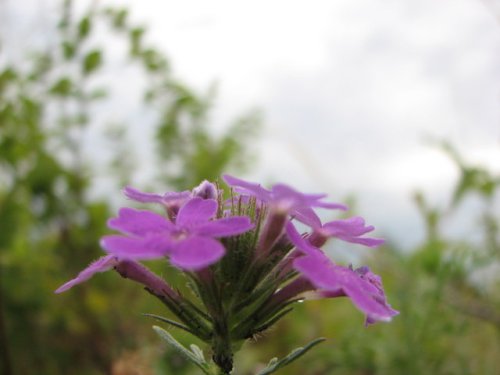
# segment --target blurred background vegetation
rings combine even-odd
[[[127,47],[123,59],[137,70],[144,81],[144,111],[154,119],[154,163],[157,174],[142,186],[162,191],[191,188],[204,178],[215,179],[224,171],[241,171],[252,163],[251,144],[258,134],[261,120],[257,111],[250,111],[227,126],[224,133],[214,137],[208,125],[213,92],[198,94],[177,79],[163,53],[147,43],[147,29],[131,23],[126,9],[103,9],[96,4],[82,13],[75,11],[72,1],[62,3],[59,22],[49,32],[55,35],[53,48],[27,52],[22,64],[14,63],[0,48],[0,375],[113,374],[197,374],[197,370],[159,342],[143,312],[163,314],[163,308],[137,286],[110,272],[57,297],[52,292],[102,253],[97,241],[106,231],[105,221],[114,213],[113,199],[99,200],[94,192],[100,180],[106,180],[115,192],[132,179],[136,151],[130,141],[130,124],[108,121],[95,115],[112,94],[104,81],[99,79],[106,71],[107,55],[99,35],[104,31]],[[499,217],[494,205],[500,179],[481,166],[470,166],[450,144],[443,142],[439,146],[455,163],[461,174],[454,191],[450,192],[449,202],[433,207],[426,199],[425,192],[416,193],[414,199],[428,233],[424,241],[410,252],[403,252],[391,243],[362,260],[383,277],[391,304],[402,312],[392,323],[363,328],[363,319],[347,300],[308,301],[255,343],[248,343],[237,357],[238,374],[252,374],[272,356],[280,356],[320,335],[331,338],[285,371],[290,374],[497,374],[500,349],[500,248]],[[475,194],[483,203],[477,215],[477,235],[473,239],[446,235],[443,229],[465,199]],[[159,268],[158,272],[177,285],[176,274]],[[87,150],[108,155],[105,160],[89,158]],[[181,342],[190,343],[192,338],[175,331]]]

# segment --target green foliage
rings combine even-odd
[[[89,262],[103,254],[98,240],[106,231],[106,221],[112,214],[111,203],[88,198],[103,169],[107,177],[116,183],[116,192],[124,182],[130,183],[129,159],[132,149],[126,144],[128,125],[96,124],[95,105],[106,98],[108,87],[96,87],[94,83],[105,67],[104,48],[95,43],[95,31],[108,27],[110,37],[129,45],[137,53],[124,57],[134,64],[148,82],[157,82],[158,75],[171,86],[162,88],[162,94],[171,98],[172,102],[163,101],[161,110],[146,101],[144,107],[157,113],[159,120],[187,95],[198,101],[198,97],[169,72],[167,60],[161,52],[150,46],[143,48],[146,38],[145,30],[129,23],[126,10],[104,10],[94,5],[82,15],[75,12],[72,1],[64,1],[57,29],[46,31],[53,36],[55,48],[39,51],[25,51],[31,58],[19,63],[2,56],[0,71],[0,373],[5,375],[44,374],[101,374],[115,371],[127,353],[139,351],[138,345],[150,346],[157,341],[149,331],[147,321],[142,326],[139,313],[144,311],[161,313],[161,306],[152,302],[142,290],[121,280],[113,274],[96,277],[89,286],[83,285],[69,293],[59,296],[53,294],[54,289],[76,274]],[[103,142],[109,144],[113,154],[109,165],[96,165],[84,154],[85,139],[91,126],[96,127]],[[200,167],[192,154],[179,155],[182,164],[193,166],[192,180],[207,178],[230,166],[231,161],[220,158]],[[184,129],[155,141],[166,145],[195,142],[191,123],[184,124],[178,119],[172,119],[170,126]],[[155,363],[173,373],[184,367],[182,360],[172,364],[163,363],[155,356],[149,366]],[[193,105],[181,108],[182,116],[189,119],[199,116],[199,111]],[[173,182],[177,172],[161,166],[157,175]],[[197,136],[212,140],[206,123],[197,127]],[[247,136],[231,128],[226,134],[239,138]],[[225,153],[234,146],[221,144],[219,151]],[[129,41],[128,35],[137,34],[135,30],[142,30],[137,38]],[[163,120],[153,125],[159,129]],[[163,184],[162,189],[168,190],[171,186]],[[175,87],[184,87],[182,94]],[[124,32],[111,34],[114,29]]]

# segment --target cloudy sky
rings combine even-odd
[[[447,194],[457,176],[452,164],[444,155],[423,141],[427,138],[448,138],[471,161],[487,165],[500,172],[500,6],[497,0],[308,0],[268,1],[194,0],[172,1],[128,0],[134,20],[148,25],[150,39],[170,56],[175,72],[185,81],[202,91],[216,81],[219,93],[213,117],[214,128],[220,130],[230,119],[252,107],[261,108],[265,113],[262,140],[258,146],[259,162],[247,177],[264,181],[282,181],[311,192],[328,192],[338,199],[354,192],[358,198],[359,211],[384,232],[411,245],[422,235],[422,226],[410,200],[411,192],[417,188],[426,191],[436,202]]]
[[[436,203],[447,194],[457,176],[456,171],[448,159],[425,142],[426,138],[448,138],[472,161],[500,170],[500,24],[497,17],[498,3],[475,0],[406,0],[268,1],[195,0],[158,2],[150,1],[129,2],[137,19],[149,22],[152,36],[158,45],[163,45],[171,57],[176,71],[194,85],[203,88],[215,81],[219,83],[219,97],[214,118],[215,126],[226,123],[232,117],[253,105],[264,109],[266,125],[260,147],[260,162],[249,176],[259,180],[286,181],[309,191],[326,191],[339,197],[351,193],[357,194],[359,209],[369,220],[401,240],[407,238],[413,244],[422,233],[421,224],[410,200],[411,192],[418,188],[428,192]]]

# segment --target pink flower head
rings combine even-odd
[[[143,259],[154,259],[168,256],[172,264],[182,269],[191,270],[198,270],[217,262],[225,253],[224,246],[214,238],[231,236],[243,233],[251,229],[253,225],[248,217],[231,217],[219,219],[214,219],[218,205],[215,200],[196,197],[191,199],[181,207],[174,222],[154,212],[123,208],[119,212],[119,216],[108,221],[108,227],[121,231],[125,235],[111,235],[103,237],[100,244],[107,252],[121,258],[138,260]]]

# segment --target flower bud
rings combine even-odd
[[[218,196],[218,191],[215,185],[207,180],[203,180],[197,187],[193,189],[192,193],[193,197],[199,197],[205,199],[212,199],[217,200]]]

